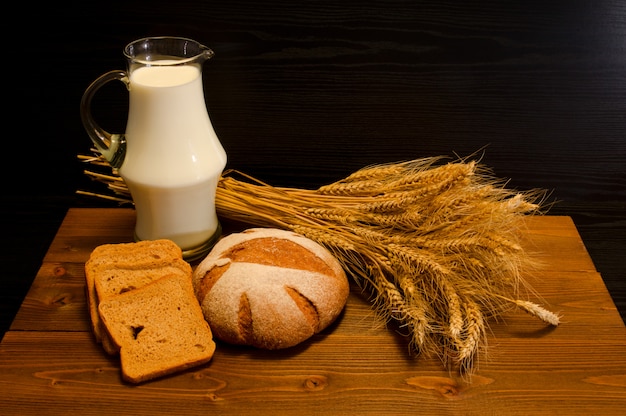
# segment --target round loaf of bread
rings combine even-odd
[[[325,248],[314,241],[292,232],[270,228],[252,228],[243,232],[231,234],[221,239],[195,269],[193,277],[194,288],[205,317],[215,337],[228,343],[274,350],[294,346],[326,328],[338,317],[345,305],[349,292],[349,283],[345,273],[337,259]]]

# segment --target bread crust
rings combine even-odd
[[[209,254],[197,267],[193,276],[194,291],[215,337],[232,344],[248,345],[265,349],[280,349],[294,346],[326,328],[339,316],[345,305],[349,292],[349,283],[341,264],[329,251],[314,241],[292,232],[270,228],[252,228],[243,232],[229,235],[220,240]]]
[[[182,250],[171,240],[147,240],[134,243],[104,244],[94,249],[85,265],[86,289],[92,326],[96,340],[101,343],[106,352],[120,355],[123,379],[133,383],[139,383],[208,362],[212,358],[215,348],[211,331],[199,305],[192,286],[192,268],[182,257]]]
[[[215,351],[215,345],[209,325],[205,320],[194,295],[190,277],[177,273],[164,276],[137,289],[107,298],[100,303],[98,309],[103,322],[114,343],[119,348],[123,379],[133,383],[139,383],[209,362]]]
[[[106,352],[113,355],[118,353],[119,349],[113,342],[101,321],[97,306],[101,301],[109,297],[140,287],[169,273],[180,273],[184,275],[192,275],[191,266],[182,259],[182,251],[173,241],[165,239],[126,243],[106,244],[95,247],[85,265],[86,293],[92,330],[96,342],[101,343]]]

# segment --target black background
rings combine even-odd
[[[88,152],[91,145],[78,117],[80,98],[87,85],[106,70],[124,69],[123,46],[137,38],[156,35],[174,35],[192,38],[212,48],[217,55],[203,67],[205,95],[212,121],[229,158],[227,167],[241,170],[273,185],[313,188],[336,180],[365,165],[434,156],[467,156],[477,152],[498,177],[509,179],[508,187],[524,190],[538,188],[551,190],[551,215],[571,215],[622,316],[626,317],[626,24],[626,3],[619,1],[368,1],[171,1],[80,1],[31,5],[25,1],[5,17],[3,50],[4,109],[2,208],[3,245],[0,256],[4,272],[0,274],[0,330],[6,332],[69,206],[115,206],[108,202],[75,195],[76,189],[94,189],[75,155]],[[127,96],[122,85],[112,85],[99,92],[93,111],[108,131],[124,132]]]

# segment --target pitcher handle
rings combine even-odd
[[[82,97],[80,107],[80,112],[83,125],[86,131],[96,148],[105,158],[113,168],[119,168],[124,160],[126,148],[126,141],[123,134],[112,134],[106,131],[97,124],[92,115],[91,108],[91,101],[97,91],[106,83],[114,80],[118,80],[122,82],[129,88],[129,80],[126,72],[121,70],[115,70],[103,74],[90,84],[85,91]]]

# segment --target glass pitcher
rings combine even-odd
[[[204,256],[220,237],[221,229],[215,210],[215,195],[218,182],[227,160],[226,154],[213,128],[205,103],[202,79],[202,64],[214,55],[212,50],[191,39],[172,37],[155,37],[136,40],[125,47],[124,52],[127,62],[127,70],[110,71],[97,78],[84,92],[80,107],[82,123],[95,146],[124,180],[130,191],[136,211],[135,240],[171,239],[180,247],[186,260],[191,261]],[[129,91],[129,108],[125,134],[112,134],[102,129],[92,117],[91,102],[94,95],[105,83],[115,80],[123,82]]]

